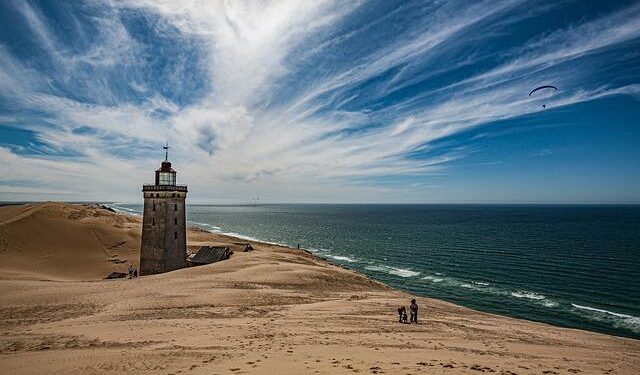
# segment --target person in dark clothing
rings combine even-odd
[[[398,308],[399,320],[399,322],[403,323],[407,323],[407,317],[406,308],[403,306]]]
[[[134,267],[133,272],[133,277],[136,278],[138,277],[138,272],[137,268]]]
[[[418,311],[418,306],[415,299],[413,299],[411,300],[410,311],[410,315],[411,315],[410,319],[410,323],[418,323],[417,319]]]

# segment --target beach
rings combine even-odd
[[[374,374],[465,374],[481,372],[503,374],[637,374],[640,370],[640,341],[479,312],[434,299],[418,297],[419,325],[397,323],[397,306],[407,305],[413,296],[326,261],[304,251],[270,244],[252,242],[254,252],[238,252],[245,240],[191,228],[186,239],[190,252],[206,244],[230,246],[235,252],[228,261],[135,279],[103,280],[112,271],[125,271],[129,263],[137,265],[139,257],[141,218],[115,213],[95,205],[74,205],[51,202],[0,207],[0,365],[4,374],[113,374],[117,373],[156,374]]]

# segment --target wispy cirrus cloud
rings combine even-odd
[[[563,88],[559,94],[546,99],[551,107],[559,108],[616,95],[638,96],[638,82],[610,82],[584,79],[607,64],[623,64],[635,58],[616,51],[640,38],[640,7],[634,5],[530,35],[508,44],[505,34],[516,25],[555,10],[551,4],[533,8],[522,1],[484,2],[471,5],[457,2],[417,4],[406,3],[387,11],[383,2],[278,2],[114,1],[103,3],[87,2],[69,10],[68,20],[57,19],[31,2],[11,2],[7,7],[21,18],[32,51],[17,51],[9,39],[0,44],[0,107],[7,126],[29,131],[42,153],[27,153],[14,144],[2,147],[4,191],[58,187],[84,198],[135,198],[135,191],[155,166],[158,156],[151,151],[169,138],[181,175],[201,200],[218,199],[238,200],[258,194],[277,200],[317,200],[387,199],[410,186],[437,186],[419,181],[394,187],[378,182],[393,176],[408,178],[445,173],[449,164],[474,153],[474,145],[446,144],[442,140],[494,122],[522,117],[540,111],[540,105],[526,96],[527,89],[542,81],[552,81]],[[61,21],[68,22],[70,31],[60,33]],[[503,43],[507,46],[497,52],[493,46]]]

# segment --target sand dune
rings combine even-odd
[[[0,269],[4,275],[22,274],[27,277],[75,280],[103,278],[111,272],[117,270],[126,270],[128,261],[135,264],[139,261],[140,233],[140,221],[135,218],[115,214],[109,211],[90,206],[75,206],[52,203],[40,203],[21,206],[13,206],[3,207],[0,211],[0,251]],[[118,259],[127,261],[124,263],[114,263]]]
[[[135,279],[101,280],[108,272],[125,269],[128,262],[137,264],[140,235],[140,219],[112,213],[94,206],[45,203],[0,208],[0,368],[2,374],[355,374],[467,374],[472,373],[525,374],[640,374],[640,341],[561,328],[477,312],[436,300],[420,298],[422,320],[419,325],[396,324],[395,308],[412,297],[297,250],[258,243],[252,253],[236,252],[229,261]],[[190,231],[188,241],[191,248],[207,243],[232,245],[245,241],[199,231]],[[113,258],[127,259],[127,263],[114,263]]]

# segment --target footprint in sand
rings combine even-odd
[[[415,364],[422,366],[434,366],[434,364],[423,362],[418,362]]]

